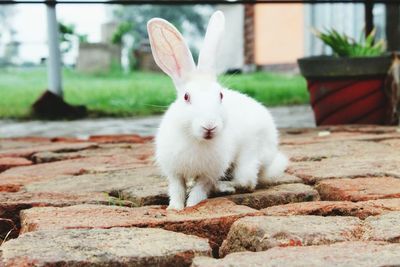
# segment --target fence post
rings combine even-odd
[[[366,0],[365,3],[365,33],[367,37],[371,32],[372,32],[374,28],[373,15],[373,2],[370,0]]]
[[[393,51],[400,50],[400,4],[396,3],[392,3],[390,4],[386,4],[386,27],[387,47],[388,51]]]
[[[57,18],[56,13],[56,7],[55,3],[47,2],[47,18],[48,40],[48,44],[49,52],[47,65],[48,85],[48,90],[62,98],[63,96],[61,66],[61,60],[59,31]]]

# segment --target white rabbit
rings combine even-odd
[[[168,22],[159,18],[152,18],[147,25],[152,51],[155,61],[162,70],[172,78],[177,91],[177,98],[164,115],[155,140],[156,144],[156,159],[162,171],[168,177],[170,202],[168,208],[179,210],[185,208],[186,192],[186,183],[193,178],[195,183],[188,196],[186,206],[193,206],[204,200],[230,167],[233,167],[233,183],[239,187],[254,189],[259,179],[264,181],[269,177],[275,177],[283,173],[288,163],[287,159],[278,149],[278,133],[272,117],[265,107],[251,98],[238,92],[224,88],[217,82],[216,63],[218,54],[217,50],[225,25],[225,19],[222,11],[217,11],[212,15],[207,30],[203,46],[200,52],[198,66],[196,67],[190,51],[182,36],[176,28]]]

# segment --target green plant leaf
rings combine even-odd
[[[325,32],[321,32],[317,30],[313,30],[314,35],[318,38],[325,44],[330,47],[335,55],[342,57],[356,57],[373,56],[377,56],[382,55],[385,49],[385,44],[383,40],[375,43],[376,30],[375,29],[364,39],[362,35],[358,42],[345,34],[340,33],[334,29],[329,30],[325,30]]]

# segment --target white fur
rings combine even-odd
[[[170,203],[168,208],[179,210],[185,208],[186,190],[186,185],[189,180],[194,179],[195,183],[187,199],[186,206],[193,206],[205,199],[213,188],[219,188],[218,183],[219,179],[225,175],[227,170],[233,166],[233,181],[237,186],[254,189],[258,181],[282,174],[288,164],[288,160],[278,149],[278,133],[272,117],[268,110],[262,105],[250,97],[222,87],[216,80],[215,69],[215,60],[204,63],[206,58],[217,58],[217,47],[223,31],[224,21],[223,13],[219,11],[212,16],[207,31],[204,48],[201,52],[203,60],[203,66],[194,71],[191,65],[191,55],[187,52],[186,45],[177,30],[169,23],[160,19],[152,19],[148,25],[153,54],[157,63],[174,81],[177,91],[177,99],[169,108],[165,114],[159,128],[156,138],[156,159],[162,171],[168,178]],[[168,40],[164,34],[161,40],[153,34],[155,27],[159,31],[163,31],[163,26],[169,32],[173,31],[173,40]],[[211,139],[205,139],[206,129],[214,128]],[[159,51],[161,43],[170,49],[166,52]],[[190,103],[184,100],[184,94],[190,95]],[[224,99],[219,98],[221,92]]]
[[[225,19],[224,14],[220,11],[216,11],[211,18],[208,25],[202,48],[199,54],[198,67],[199,71],[205,73],[210,73],[215,74],[215,68],[217,57],[214,56],[217,54],[218,47],[224,31],[225,23]]]

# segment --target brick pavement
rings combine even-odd
[[[400,129],[395,127],[363,126],[340,126],[311,129],[298,129],[282,130],[281,139],[282,148],[292,160],[285,175],[257,188],[255,192],[243,192],[226,195],[213,194],[212,198],[196,206],[179,212],[165,210],[168,199],[166,194],[167,184],[153,162],[154,149],[150,138],[126,135],[93,137],[84,141],[72,138],[14,138],[0,139],[0,236],[4,241],[0,248],[0,266],[88,266],[249,266],[297,265],[302,266],[365,266],[400,265]]]

